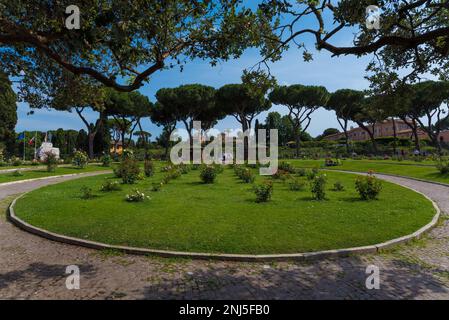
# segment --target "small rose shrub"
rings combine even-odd
[[[344,185],[339,181],[338,181],[334,183],[333,190],[339,192],[344,191],[345,189]]]
[[[93,192],[92,188],[85,186],[83,186],[80,190],[81,195],[80,196],[81,199],[88,200],[94,198],[95,196]]]
[[[305,177],[307,174],[307,170],[303,168],[298,168],[296,171],[296,175],[300,177]]]
[[[441,174],[445,175],[449,173],[449,161],[439,161],[436,166],[436,167]]]
[[[116,181],[106,180],[104,184],[101,186],[100,191],[107,192],[117,191],[121,190],[121,187],[118,181]]]
[[[360,196],[362,200],[373,200],[378,198],[378,196],[382,189],[382,182],[372,174],[371,173],[366,176],[361,176],[357,177],[355,183],[355,187]]]
[[[140,170],[138,162],[134,159],[130,157],[125,157],[120,163],[118,167],[117,169],[116,167],[115,173],[116,177],[121,178],[123,183],[126,184],[134,184],[139,178]]]
[[[241,180],[246,183],[253,183],[255,180],[255,176],[252,170],[248,168],[244,168],[246,169],[242,170],[240,177]]]
[[[146,177],[150,177],[154,175],[155,167],[154,169],[154,164],[151,160],[147,159],[144,163],[144,172]]]
[[[294,174],[296,170],[290,163],[286,162],[280,162],[278,166],[279,170],[289,173]]]
[[[184,174],[188,174],[190,171],[190,166],[186,164],[182,163],[178,166],[178,171],[179,169],[180,173],[184,175]]]
[[[158,182],[160,183],[152,183],[152,191],[155,192],[159,192],[162,188],[164,184],[163,182]]]
[[[12,166],[19,166],[23,164],[23,162],[20,158],[14,157],[12,159],[11,157],[11,162]]]
[[[112,163],[112,159],[110,155],[109,154],[105,154],[101,159],[102,165],[104,167],[110,167],[111,163]]]
[[[307,184],[303,181],[299,179],[295,178],[292,178],[288,180],[288,186],[291,191],[302,191],[305,189],[306,185]]]
[[[150,200],[150,197],[145,195],[145,194],[137,189],[134,189],[132,193],[126,195],[125,200],[128,202],[142,202],[146,200]]]
[[[12,174],[12,176],[17,177],[22,177],[23,175],[23,173],[19,170],[15,170]]]
[[[256,196],[256,202],[259,203],[266,202],[270,201],[272,196],[273,190],[273,185],[271,181],[267,180],[260,184],[254,185],[253,190]]]
[[[45,164],[47,168],[47,172],[53,172],[56,170],[58,163],[56,156],[53,152],[50,151],[45,153],[44,159],[43,163]]]
[[[213,167],[215,166],[205,166],[201,169],[200,176],[200,177],[203,183],[208,184],[212,184],[214,183],[217,176],[217,173],[215,168]]]
[[[308,170],[306,176],[307,174],[307,179],[311,181],[315,179],[315,178],[319,173],[319,169],[315,168],[314,168],[310,170]]]
[[[88,163],[88,157],[86,153],[82,151],[76,151],[73,156],[72,160],[73,166],[74,166],[81,169],[86,167]]]
[[[312,179],[310,184],[311,188],[311,191],[314,199],[320,201],[325,199],[326,195],[325,188],[326,188],[327,180],[327,176],[324,174],[318,174]]]

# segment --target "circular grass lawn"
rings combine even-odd
[[[256,204],[251,185],[243,183],[236,177],[232,169],[225,169],[213,185],[201,184],[198,171],[194,170],[163,187],[161,191],[152,192],[152,183],[160,181],[164,173],[159,173],[132,186],[123,185],[121,191],[105,193],[98,190],[106,179],[115,179],[112,175],[84,178],[42,188],[27,194],[16,203],[16,216],[33,225],[60,234],[111,244],[156,249],[195,252],[253,254],[284,254],[353,247],[375,244],[412,233],[431,221],[436,211],[431,203],[421,195],[403,187],[385,182],[378,201],[361,201],[354,188],[355,175],[328,171],[327,198],[324,202],[312,200],[308,185],[304,191],[290,191],[287,184],[280,181],[275,181],[272,202]],[[150,196],[151,200],[140,203],[129,203],[125,201],[125,195],[136,188]],[[86,185],[94,190],[95,198],[87,200],[80,199],[80,189]],[[347,189],[341,192],[333,191],[333,184],[339,180]],[[256,183],[270,178],[257,176]]]

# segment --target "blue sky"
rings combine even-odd
[[[281,85],[301,84],[310,85],[322,85],[332,92],[341,88],[362,89],[368,88],[368,82],[364,79],[366,66],[371,57],[357,58],[353,56],[333,58],[328,52],[318,52],[311,50],[315,59],[311,62],[304,62],[300,51],[292,47],[284,56],[282,60],[270,65],[271,71]],[[149,83],[139,90],[143,94],[147,95],[151,100],[155,101],[154,94],[162,87],[175,87],[183,84],[198,83],[212,86],[217,88],[228,83],[239,83],[242,72],[245,68],[250,68],[261,60],[258,50],[250,49],[239,59],[221,63],[214,67],[210,66],[206,61],[196,60],[186,65],[182,73],[177,69],[164,70],[153,75]],[[61,128],[78,130],[85,127],[76,114],[51,110],[35,110],[34,115],[27,115],[29,108],[27,104],[21,102],[18,107],[18,115],[19,119],[16,129],[17,133],[24,130],[38,130],[43,131]],[[313,116],[308,132],[313,136],[321,134],[324,129],[331,127],[339,128],[334,113],[319,109]],[[219,130],[239,128],[239,124],[231,117],[227,117],[215,127]],[[348,31],[338,34],[333,43],[338,44],[349,44],[353,38],[352,32]],[[149,119],[145,119],[143,123],[144,129],[151,132],[154,137],[160,134],[161,129],[150,123]],[[277,111],[282,114],[286,114],[286,107],[275,106],[269,111]],[[97,116],[93,111],[86,115],[91,121],[95,121]],[[311,39],[304,39],[309,50],[314,48]],[[264,121],[267,113],[259,115],[259,120]]]

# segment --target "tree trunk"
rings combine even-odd
[[[346,148],[348,155],[350,154],[349,137],[347,128],[348,124],[348,120],[344,119],[341,120],[345,123],[343,125],[342,123],[338,117],[337,116],[337,120],[344,133],[345,137],[345,142]]]
[[[395,156],[397,152],[397,136],[396,123],[394,117],[392,118],[393,128],[394,141],[393,144],[393,152]]]
[[[295,140],[296,154],[296,158],[299,158],[300,156],[300,141],[301,143],[300,129],[299,127],[295,127],[294,129],[295,133]]]
[[[374,153],[377,154],[378,152],[377,144],[375,140],[375,133],[374,135],[375,129],[375,124],[372,124],[372,131],[366,126],[362,123],[357,123],[363,130],[367,132],[369,136],[372,143]]]
[[[145,160],[147,160],[149,159],[148,148],[148,142],[146,138],[144,132],[143,134],[143,129],[139,118],[138,123],[139,129],[141,134],[141,138],[144,144],[144,156]]]
[[[89,158],[92,159],[94,158],[94,140],[96,135],[96,131],[92,132],[92,131],[88,133],[88,142]]]
[[[249,150],[248,151],[249,145],[248,137],[247,137],[244,135],[244,158],[245,164],[248,160]],[[243,133],[245,133],[248,129],[248,124],[246,120],[246,118],[242,121],[242,127]]]

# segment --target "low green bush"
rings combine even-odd
[[[154,163],[150,160],[148,159],[144,161],[144,172],[146,177],[150,177],[154,175]]]
[[[344,191],[345,189],[344,185],[339,181],[338,181],[334,183],[333,190],[339,192]]]
[[[43,163],[45,164],[47,168],[47,172],[53,172],[55,171],[57,167],[58,161],[56,158],[56,155],[52,152],[46,152],[45,154]]]
[[[200,176],[201,180],[206,184],[210,184],[214,183],[217,175],[216,168],[215,170],[214,166],[205,166],[201,169]]]
[[[179,170],[181,174],[188,174],[190,171],[190,166],[186,164],[182,163],[178,166],[178,170]]]
[[[240,176],[239,176],[242,181],[246,183],[253,183],[255,180],[255,176],[252,170],[248,168],[246,168],[241,172]]]
[[[294,174],[296,170],[290,163],[286,162],[280,162],[278,166],[278,169],[285,172]]]
[[[102,165],[104,167],[110,167],[111,163],[112,163],[112,159],[110,155],[109,154],[105,154],[101,159]]]
[[[437,163],[436,167],[437,169],[440,173],[445,175],[449,173],[449,161],[441,161],[441,160]]]
[[[24,175],[23,174],[20,170],[17,170],[13,172],[12,175],[12,176],[16,177],[20,177]]]
[[[81,199],[88,200],[94,198],[95,196],[93,192],[92,188],[85,186],[83,186],[80,190],[81,195],[80,196]]]
[[[256,202],[259,203],[266,202],[270,201],[273,193],[273,185],[271,181],[267,180],[260,184],[254,185],[253,190],[256,195]]]
[[[150,200],[150,197],[145,195],[145,194],[137,189],[134,189],[132,193],[126,195],[125,200],[128,202],[142,202],[146,200]]]
[[[155,192],[159,192],[162,188],[164,184],[163,182],[158,182],[160,183],[152,183],[152,191]]]
[[[303,168],[300,168],[296,169],[296,175],[300,177],[305,177],[307,174],[307,170]]]
[[[139,178],[139,174],[141,173],[138,162],[134,159],[130,157],[125,157],[120,163],[118,167],[114,170],[116,177],[121,178],[123,183],[126,184],[134,184]]]
[[[295,178],[292,178],[288,180],[288,186],[291,191],[302,191],[305,189],[306,183],[303,181],[299,179]]]
[[[326,195],[325,188],[326,188],[327,180],[327,176],[324,174],[317,174],[311,181],[311,191],[314,199],[320,201],[325,199]]]
[[[278,180],[285,181],[290,178],[290,176],[289,172],[279,169],[272,175],[272,177],[273,179]]]
[[[12,159],[11,157],[11,162],[12,166],[20,166],[24,163],[23,162],[20,158],[14,157]]]
[[[88,163],[88,158],[87,154],[83,151],[76,151],[73,156],[72,161],[74,167],[79,168],[81,169],[86,167]]]
[[[118,181],[116,181],[106,180],[104,184],[101,186],[100,191],[107,192],[117,191],[121,190],[121,187]]]
[[[308,171],[307,172],[307,179],[311,181],[315,179],[315,177],[319,174],[319,170],[318,168],[314,168]]]
[[[355,183],[355,187],[361,198],[361,199],[366,200],[373,200],[378,198],[378,196],[382,189],[382,184],[381,180],[378,179],[371,173],[366,176],[361,176],[357,177]]]

